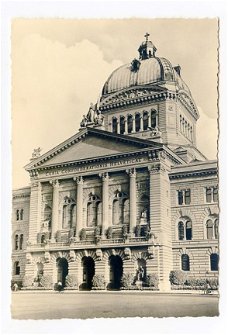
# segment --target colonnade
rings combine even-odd
[[[101,204],[102,202],[102,212],[101,216],[102,220],[102,235],[104,236],[106,232],[108,227],[112,225],[111,221],[109,217],[109,210],[110,206],[109,199],[109,190],[110,180],[109,173],[105,172],[98,175],[101,179],[102,195]],[[129,233],[132,234],[136,225],[137,217],[136,178],[136,168],[132,168],[126,171],[129,177],[129,210],[130,214],[129,225]],[[61,180],[54,180],[49,182],[52,186],[52,208],[51,231],[51,242],[56,242],[55,238],[56,232],[60,229],[59,224],[59,200],[61,185]],[[79,238],[79,235],[82,228],[84,228],[83,223],[83,212],[84,208],[83,204],[83,200],[84,178],[81,176],[73,178],[76,183],[76,237]],[[42,198],[42,187],[40,182],[39,184],[38,191],[39,193],[37,198],[40,199]],[[40,221],[38,228],[39,230],[41,219],[41,206],[39,206],[39,213],[36,214]],[[36,233],[40,232],[38,230]]]

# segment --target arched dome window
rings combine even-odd
[[[178,224],[178,239],[180,240],[184,240],[184,224],[181,220]]]
[[[133,119],[132,115],[128,115],[127,119],[127,123],[128,131],[129,134],[132,133],[133,127]]]
[[[154,128],[158,127],[157,116],[157,112],[154,110],[152,110],[151,113],[151,127]]]
[[[117,133],[117,119],[115,116],[112,120],[112,131],[113,133]]]
[[[125,117],[124,116],[120,116],[120,134],[124,134],[125,132]]]
[[[138,132],[141,130],[140,127],[140,115],[138,112],[135,116],[135,131]]]

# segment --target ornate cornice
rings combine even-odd
[[[212,168],[210,169],[201,170],[195,171],[186,171],[174,173],[170,173],[169,176],[170,180],[180,179],[189,178],[199,177],[212,176],[212,175],[216,176],[217,174],[217,170],[216,168]]]
[[[132,105],[137,105],[141,104],[150,103],[153,101],[161,101],[169,99],[169,100],[176,99],[176,94],[172,92],[167,91],[167,89],[156,86],[150,88],[146,87],[137,87],[130,89],[122,90],[121,92],[117,92],[108,96],[102,100],[99,108],[103,113],[110,110],[118,108],[125,108]]]
[[[178,98],[179,100],[193,116],[196,120],[200,117],[199,116],[198,110],[194,102],[190,96],[184,91],[180,91],[177,96],[177,100]]]

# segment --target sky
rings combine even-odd
[[[100,95],[103,85],[111,73],[118,67],[129,62],[138,55],[137,49],[143,40],[146,32],[150,33],[150,38],[157,48],[157,56],[164,57],[171,61],[172,65],[180,64],[182,77],[189,87],[200,113],[200,117],[197,127],[197,138],[198,148],[210,159],[215,159],[217,151],[217,123],[218,111],[217,107],[218,41],[218,23],[216,19],[94,19],[13,19],[12,23],[11,40],[12,68],[12,136],[13,178],[13,189],[29,185],[29,175],[23,168],[30,160],[34,148],[42,147],[42,154],[71,136],[77,132],[83,115],[87,112],[91,102],[95,103]]]

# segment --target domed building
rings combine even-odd
[[[101,97],[95,105],[91,104],[88,112],[81,122],[79,132],[43,155],[37,150],[26,167],[31,179],[31,187],[13,191],[13,224],[12,280],[22,284],[24,289],[40,287],[51,289],[59,280],[66,289],[146,289],[168,291],[178,286],[174,278],[180,276],[201,281],[216,282],[218,275],[218,195],[217,162],[208,160],[197,148],[196,137],[196,125],[199,114],[190,90],[182,78],[180,65],[174,66],[165,58],[157,56],[157,49],[145,34],[146,39],[139,47],[139,57],[120,67],[111,74],[103,86]]]

